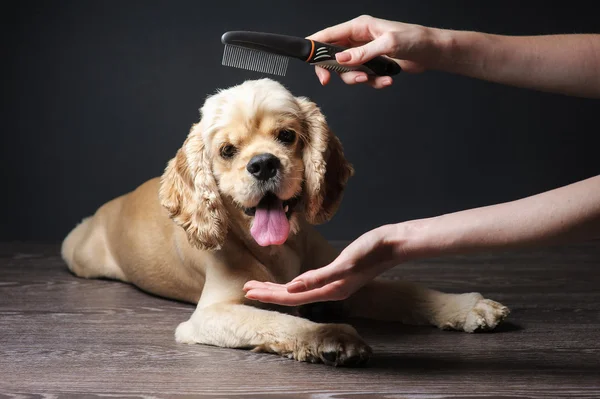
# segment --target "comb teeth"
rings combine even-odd
[[[326,60],[324,61],[313,62],[312,65],[316,65],[325,69],[339,73],[341,73],[353,71],[360,70],[364,71],[368,73],[369,71],[368,69],[362,66],[358,66],[348,67],[340,65],[337,61],[333,60]]]
[[[320,67],[336,72],[342,73],[352,71],[353,69],[336,65],[326,64],[318,64]]]
[[[281,76],[285,76],[287,70],[289,58],[285,56],[267,53],[257,50],[229,45],[225,45],[223,57],[222,61],[222,65],[232,67]]]

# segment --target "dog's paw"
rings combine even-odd
[[[373,351],[360,336],[354,328],[348,325],[342,324],[325,324],[317,333],[311,342],[303,348],[299,348],[299,355],[311,358],[317,358],[322,362],[328,365],[337,366],[360,366],[367,363]]]
[[[283,356],[300,361],[315,363],[322,363],[333,366],[341,366],[352,367],[365,365],[371,357],[372,350],[359,335],[353,327],[345,324],[322,324],[288,342],[275,343],[256,347],[253,351],[277,353]]]
[[[477,331],[482,331],[491,330],[497,327],[501,322],[505,320],[510,313],[509,308],[499,303],[489,299],[480,299],[475,305],[467,314],[463,327],[463,331],[471,333]]]
[[[197,340],[195,337],[195,333],[196,329],[191,321],[186,321],[179,324],[175,331],[175,342],[180,343],[193,344],[197,342]]]

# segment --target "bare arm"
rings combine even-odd
[[[296,305],[313,302],[345,299],[369,281],[386,270],[406,260],[440,256],[458,253],[465,253],[565,243],[575,240],[596,238],[600,237],[600,175],[543,193],[506,203],[472,209],[430,218],[382,226],[364,234],[352,243],[332,262],[321,268],[304,273],[285,285],[252,281],[245,284],[247,298],[286,305]]]
[[[576,34],[525,36],[505,36],[474,32],[448,31],[438,31],[444,38],[439,40],[442,56],[431,66],[439,70],[509,85],[576,96],[596,98],[600,98],[600,34]]]
[[[600,175],[536,195],[505,203],[472,209],[408,223],[401,235],[407,236],[403,243],[395,243],[403,247],[402,251],[410,257],[441,255],[460,252],[484,251],[566,243],[574,240],[600,238]],[[400,223],[396,228],[403,228]]]

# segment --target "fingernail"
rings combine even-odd
[[[368,79],[368,77],[364,75],[360,75],[355,78],[355,81],[359,83],[366,82]]]
[[[388,86],[392,84],[392,81],[389,77],[388,79],[384,79],[382,82],[382,84]]]
[[[339,52],[341,53],[337,53],[336,56],[337,61],[342,62],[346,62],[351,60],[351,54],[347,52]]]
[[[287,287],[287,291],[291,293],[298,292],[306,291],[307,287],[304,282],[300,281],[290,283]]]

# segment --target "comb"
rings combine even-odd
[[[323,43],[309,39],[285,35],[260,32],[242,31],[229,31],[222,35],[221,41],[225,46],[221,65],[281,76],[285,76],[290,58],[295,59],[336,72],[361,71],[374,76],[392,76],[401,72],[401,67],[395,62],[383,56],[376,57],[358,66],[347,66],[339,64],[336,60],[335,54],[348,49],[345,47]]]

